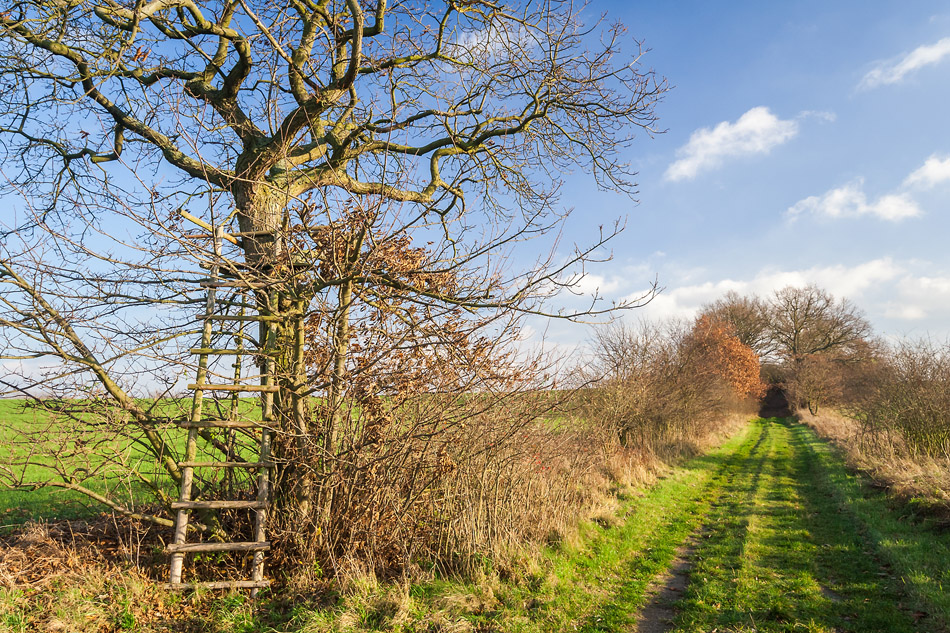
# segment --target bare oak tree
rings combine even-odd
[[[502,3],[485,0],[293,0],[287,3],[245,0],[15,0],[0,11],[0,133],[7,193],[28,202],[7,221],[0,276],[5,286],[4,357],[21,359],[54,358],[63,366],[43,378],[44,390],[81,394],[118,409],[142,435],[141,448],[161,462],[172,480],[180,478],[170,443],[159,429],[169,415],[134,397],[138,384],[166,380],[169,391],[187,367],[181,341],[197,334],[186,318],[198,310],[193,261],[226,260],[232,274],[249,282],[258,312],[274,315],[277,426],[283,434],[276,444],[278,508],[306,523],[330,501],[320,497],[321,471],[310,466],[344,450],[338,430],[352,422],[341,406],[354,374],[374,371],[389,350],[426,345],[432,358],[459,344],[451,332],[472,332],[504,314],[544,312],[543,299],[579,278],[573,274],[602,242],[543,259],[527,270],[511,272],[500,255],[520,240],[546,235],[565,219],[556,204],[562,174],[576,167],[592,173],[599,187],[634,194],[633,174],[622,159],[635,130],[654,131],[655,107],[667,86],[641,65],[639,44],[626,54],[621,24],[603,29],[588,7],[565,0]],[[177,211],[183,209],[200,225],[238,233],[220,254],[189,235]],[[353,346],[380,337],[353,328],[371,312],[399,322],[375,356]],[[4,377],[14,389],[29,392],[31,372]],[[452,383],[463,386],[484,384],[473,378]],[[306,451],[300,438],[317,438]]]
[[[730,324],[740,342],[754,350],[762,358],[768,356],[774,349],[771,329],[769,307],[767,303],[755,295],[743,296],[734,291],[729,291],[722,297],[702,307],[700,313],[714,319]]]
[[[789,360],[800,361],[808,355],[833,352],[842,354],[860,345],[871,333],[871,326],[858,308],[845,299],[836,300],[830,293],[814,285],[802,287],[787,287],[777,291],[771,301],[772,329],[777,351]]]

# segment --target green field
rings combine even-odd
[[[143,435],[120,418],[110,422],[108,417],[85,413],[69,416],[50,413],[32,406],[25,400],[6,399],[0,402],[0,464],[13,466],[13,471],[4,473],[0,483],[0,529],[9,529],[29,520],[81,519],[97,515],[106,509],[79,492],[54,486],[12,489],[9,485],[10,480],[32,483],[69,481],[71,477],[96,493],[105,494],[124,504],[151,503],[156,497],[150,486],[156,486],[175,497],[174,484],[152,455],[142,448]],[[190,399],[156,402],[141,400],[140,405],[163,417],[186,417],[191,403]],[[187,433],[171,424],[163,424],[156,428],[172,449],[181,453],[184,449]],[[240,402],[242,416],[259,419],[259,411],[253,398]],[[199,442],[199,456],[210,453],[201,450],[203,443]],[[29,457],[31,465],[19,465]]]

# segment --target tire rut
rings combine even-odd
[[[677,603],[683,596],[689,584],[694,555],[699,542],[711,534],[706,521],[677,548],[675,557],[668,569],[653,579],[646,593],[647,602],[638,615],[636,629],[637,633],[665,633],[673,629]],[[737,480],[741,466],[754,458],[756,465],[744,502],[757,491],[759,479],[767,461],[763,446],[769,439],[769,428],[763,427],[747,455],[744,450],[738,450],[725,461],[710,483],[710,489],[718,490],[715,498],[709,501],[706,513],[707,518],[715,513],[734,514],[729,512],[744,501],[730,499],[740,492],[737,488],[745,488],[744,480]]]
[[[906,596],[889,574],[857,518],[843,512],[835,490],[830,489],[812,449],[802,441],[792,424],[784,420],[760,421],[761,431],[751,451],[739,451],[724,463],[717,476],[718,490],[694,534],[682,543],[670,568],[654,579],[648,604],[641,610],[636,630],[640,633],[666,633],[670,631],[776,631],[796,630],[848,632],[881,631],[914,631],[922,623],[912,618],[903,605]]]

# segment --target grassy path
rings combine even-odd
[[[554,631],[673,631],[678,633],[811,631],[815,633],[945,631],[950,608],[950,559],[950,536],[897,520],[884,498],[875,498],[849,474],[831,448],[805,427],[787,420],[754,420],[745,431],[712,454],[693,460],[626,506],[623,524],[609,529],[597,528],[581,551],[551,553],[551,576],[539,585],[499,587],[499,607],[469,620],[478,630],[535,633]],[[650,587],[686,550],[690,581],[673,608],[673,622],[639,621],[642,610],[651,602]],[[535,604],[527,613],[520,605]]]
[[[914,631],[925,630],[928,624],[904,606],[907,596],[865,527],[856,518],[826,472],[804,428],[781,421],[758,421],[762,440],[750,458],[742,463],[704,524],[695,550],[691,581],[676,622],[676,631]]]

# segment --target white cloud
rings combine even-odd
[[[941,159],[935,155],[928,158],[923,165],[908,176],[903,183],[905,187],[910,187],[931,188],[938,184],[946,181],[950,181],[950,158]]]
[[[798,133],[798,123],[793,120],[782,120],[772,114],[767,107],[759,106],[751,109],[744,114],[734,123],[726,121],[720,123],[713,128],[702,128],[693,132],[687,144],[677,150],[678,159],[669,166],[665,173],[665,179],[673,181],[693,178],[702,170],[717,167],[726,159],[745,155],[766,154],[774,147],[786,142]]]
[[[921,320],[927,317],[927,313],[922,307],[913,305],[907,305],[900,303],[891,303],[886,306],[884,315],[889,318],[906,321],[914,321]]]
[[[629,284],[629,279],[621,276],[612,276],[609,278],[596,274],[588,273],[578,280],[573,289],[574,293],[589,296],[596,294],[600,296],[612,294],[625,285]]]
[[[831,123],[836,121],[837,117],[836,113],[828,111],[806,110],[799,113],[797,119],[805,119],[812,118]]]
[[[939,40],[936,44],[920,46],[899,59],[880,63],[866,74],[859,84],[859,88],[868,89],[900,82],[909,74],[929,65],[937,64],[950,54],[950,37]]]
[[[863,179],[859,179],[844,186],[831,190],[820,196],[811,196],[800,201],[788,209],[787,214],[792,218],[807,214],[835,219],[872,216],[889,221],[898,221],[908,218],[920,216],[922,212],[913,199],[905,193],[885,195],[874,201],[869,201],[863,190]]]
[[[902,277],[891,293],[893,297],[884,305],[884,315],[889,318],[904,321],[919,321],[931,319],[946,325],[950,303],[950,276],[916,275],[909,274]],[[932,270],[934,266],[924,264],[923,269]]]
[[[457,34],[455,40],[451,44],[455,49],[455,53],[459,55],[470,55],[479,59],[510,60],[517,56],[518,52],[538,46],[537,37],[528,30],[524,28],[513,30],[493,25],[482,29],[463,31]]]

